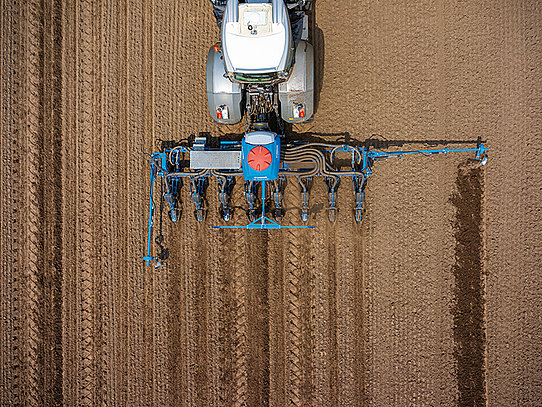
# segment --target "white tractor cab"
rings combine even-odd
[[[310,1],[260,0],[211,0],[214,7],[214,13],[221,31],[221,41],[212,46],[208,54],[207,63],[207,93],[210,116],[217,122],[224,124],[236,124],[246,115],[247,130],[266,128],[272,122],[282,123],[280,119],[292,123],[304,122],[312,118],[314,101],[314,64],[313,47],[308,41],[308,14],[310,10]]]

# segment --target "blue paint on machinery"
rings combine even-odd
[[[280,137],[274,133],[266,131],[257,131],[246,134],[241,143],[242,159],[242,164],[243,178],[247,181],[269,181],[276,180],[279,174],[280,158]],[[249,162],[250,153],[259,149],[268,152],[271,162],[267,168],[260,170],[253,168]]]

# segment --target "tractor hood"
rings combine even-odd
[[[225,11],[222,28],[222,47],[226,72],[252,74],[284,71],[287,67],[292,46],[291,31],[286,7],[283,0],[274,0],[270,2],[251,2],[239,4],[238,0],[229,0]]]

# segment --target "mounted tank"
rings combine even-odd
[[[250,181],[270,181],[278,178],[280,159],[280,137],[275,133],[267,131],[254,131],[246,134],[242,140],[242,146],[241,150],[242,160],[242,169],[244,179]]]

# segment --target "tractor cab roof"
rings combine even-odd
[[[287,69],[292,41],[287,9],[283,0],[261,1],[257,2],[251,1],[241,3],[237,0],[228,0],[222,26],[222,42],[226,71],[233,73],[256,74],[260,73],[277,72]]]

